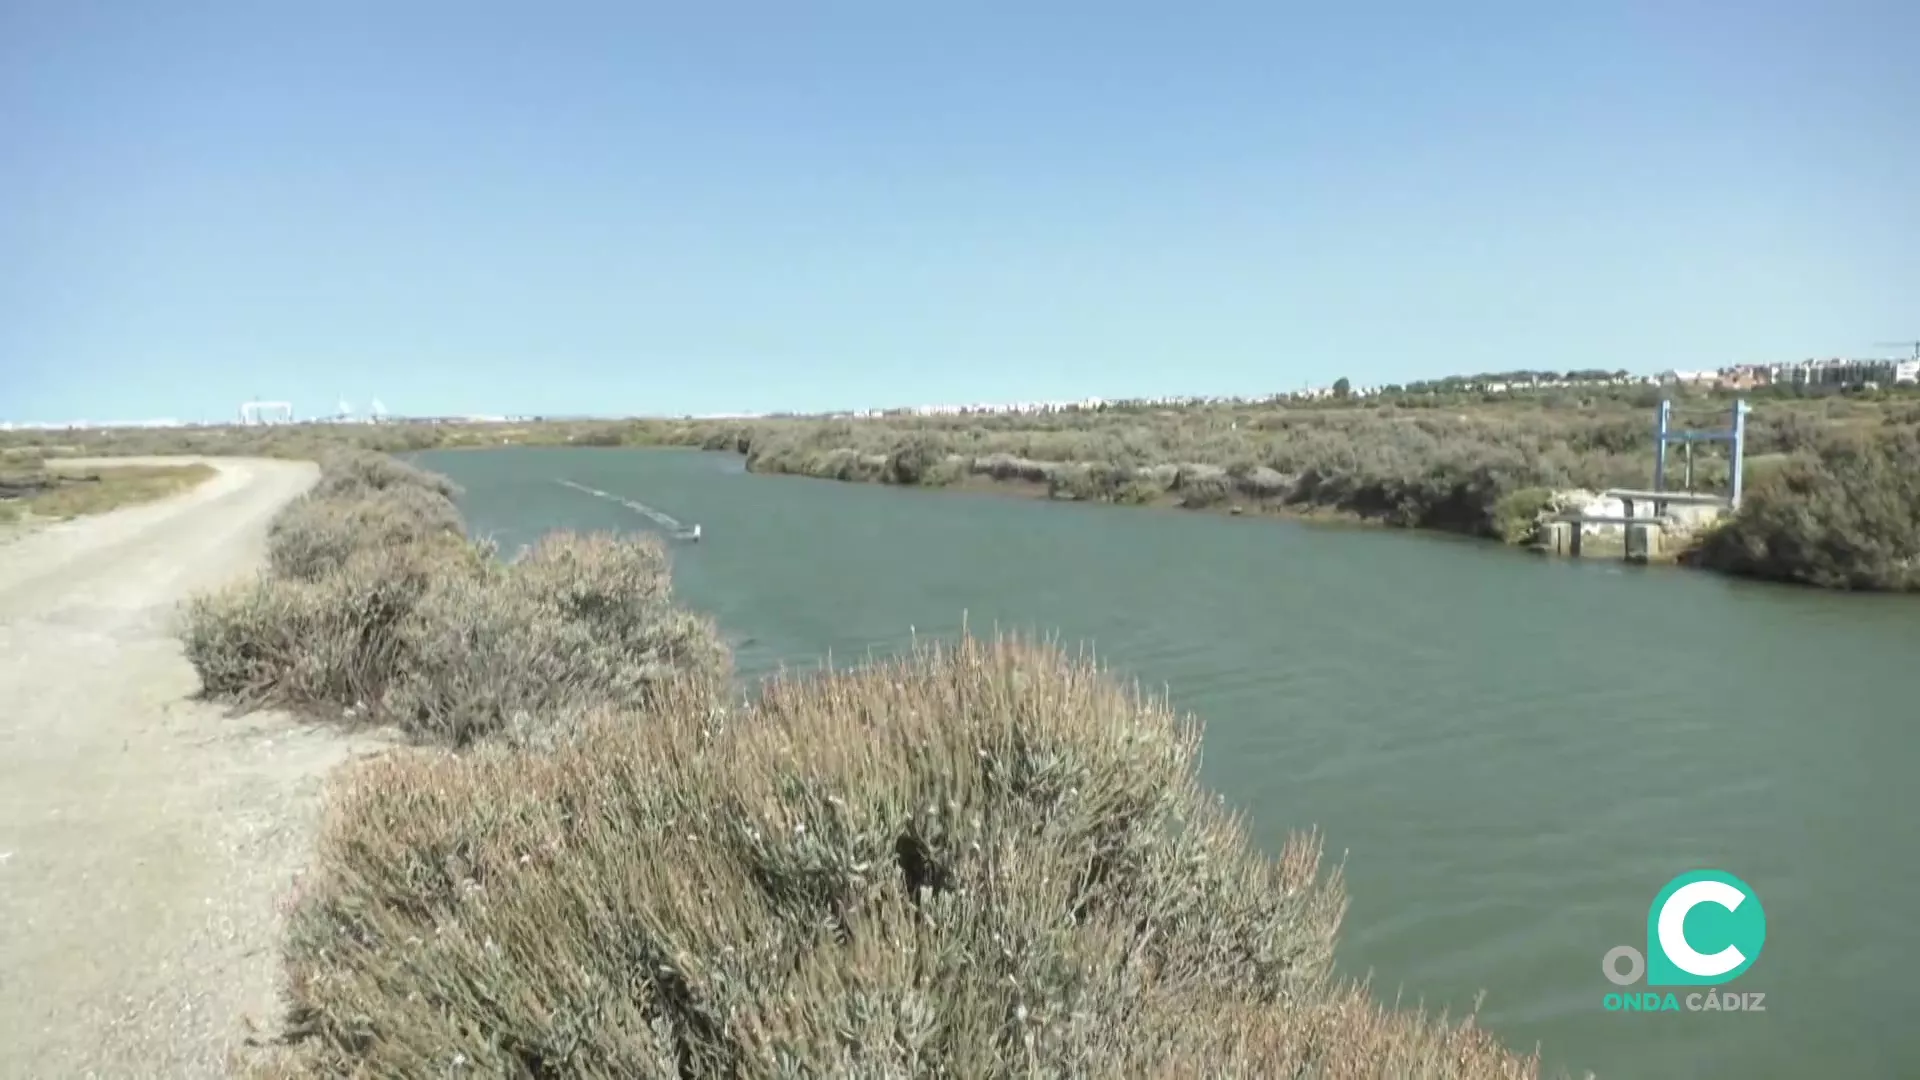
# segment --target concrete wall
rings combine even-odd
[[[1568,490],[1554,493],[1554,509],[1558,512],[1608,517],[1623,516],[1624,510],[1622,500],[1583,490]],[[1584,535],[1618,535],[1621,527],[1612,525],[1584,524],[1580,526]]]
[[[1626,509],[1622,499],[1584,490],[1568,490],[1555,493],[1552,513],[1557,514],[1580,514],[1602,517],[1625,517]],[[1721,505],[1692,505],[1668,503],[1665,515],[1673,520],[1673,533],[1690,533],[1717,520],[1728,511]],[[1611,524],[1582,524],[1583,535],[1620,537],[1623,532],[1622,526]],[[1654,517],[1654,507],[1647,499],[1635,500],[1634,512],[1636,517]]]

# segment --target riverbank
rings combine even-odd
[[[1155,419],[1105,416],[1031,419],[891,418],[869,421],[796,421],[748,430],[736,443],[751,471],[918,487],[994,488],[1057,499],[1343,520],[1462,534],[1526,547],[1541,541],[1543,527],[1575,493],[1651,487],[1653,436],[1619,404],[1562,417],[1550,411],[1453,414],[1390,409],[1307,412],[1221,411],[1209,419],[1176,413]],[[1743,508],[1720,522],[1675,539],[1654,559],[1739,575],[1846,590],[1915,591],[1920,584],[1920,411],[1903,401],[1835,399],[1779,403],[1780,410],[1751,418]],[[1725,488],[1727,461],[1700,455],[1689,467],[1702,489]]]
[[[350,724],[392,724],[422,744],[352,770],[336,784],[327,826],[291,912],[284,955],[296,1028],[268,1054],[275,1075],[412,1074],[461,1057],[477,1072],[659,1076],[888,1073],[1119,1075],[1289,1075],[1337,1061],[1336,1076],[1536,1077],[1539,1059],[1512,1054],[1476,1025],[1381,1006],[1330,968],[1346,898],[1339,868],[1323,869],[1318,837],[1300,833],[1270,857],[1197,781],[1198,727],[1063,650],[1019,640],[966,638],[844,671],[776,678],[745,699],[714,677],[707,650],[640,650],[632,642],[687,640],[655,542],[558,535],[506,564],[450,527],[445,479],[379,459],[332,465],[316,492],[276,520],[265,578],[198,603],[184,633],[209,694],[239,703],[274,700]]]

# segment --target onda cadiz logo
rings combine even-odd
[[[1645,987],[1707,987],[1706,991],[1681,994],[1650,989],[1607,993],[1602,1002],[1607,1011],[1765,1011],[1764,993],[1723,993],[1717,989],[1747,971],[1759,957],[1766,935],[1765,912],[1755,891],[1739,878],[1720,870],[1695,870],[1674,878],[1655,896],[1647,917],[1647,946],[1644,954],[1630,945],[1617,946],[1606,953],[1601,965],[1606,978],[1618,987],[1631,988],[1645,979]]]

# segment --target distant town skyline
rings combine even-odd
[[[1337,395],[1339,379],[1332,383],[1253,394],[1178,394],[1125,397],[1088,396],[1040,401],[1006,399],[953,403],[890,404],[819,409],[684,413],[664,412],[450,413],[434,411],[390,413],[376,398],[366,411],[355,410],[343,399],[332,413],[302,414],[290,402],[250,400],[237,407],[238,423],[334,422],[357,423],[428,418],[499,422],[537,418],[551,420],[611,420],[656,418],[751,419],[786,413],[860,418],[904,413],[921,415],[1048,412],[1134,403],[1173,404],[1243,401],[1318,400]],[[1705,384],[1734,391],[1780,384],[1806,386],[1920,385],[1920,349],[1913,357],[1811,358],[1800,361],[1727,365],[1716,368],[1639,373],[1620,368],[1607,373],[1595,368],[1580,378],[1575,371],[1540,369],[1533,373],[1549,378],[1518,379],[1518,373],[1468,372],[1437,375],[1403,384],[1349,384],[1346,393],[1360,400],[1394,389],[1455,382],[1488,393],[1600,385],[1611,386]],[[193,419],[162,417],[139,420],[77,418],[61,421],[21,421],[0,417],[0,430],[125,427],[216,426],[235,422],[235,418]]]

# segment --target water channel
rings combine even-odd
[[[1920,744],[1920,602],[1752,584],[1683,571],[1552,561],[1479,543],[1418,534],[750,475],[733,455],[647,450],[506,449],[422,454],[423,463],[459,481],[470,526],[510,551],[550,529],[659,529],[646,515],[558,480],[640,502],[704,531],[701,543],[674,542],[676,590],[687,603],[712,614],[735,644],[741,674],[856,661],[923,635],[1003,626],[1093,644],[1102,660],[1205,720],[1203,779],[1250,813],[1262,841],[1276,850],[1287,829],[1318,825],[1345,866],[1353,901],[1338,960],[1386,997],[1463,1011],[1485,990],[1481,1021],[1520,1048],[1542,1045],[1550,1067],[1613,1076],[1920,1076],[1920,1036],[1902,969],[1920,961],[1920,864],[1914,857]],[[1670,877],[1703,866],[1732,871],[1764,900],[1769,930],[1763,957],[1728,989],[1766,993],[1764,1013],[1617,1013],[1604,1010],[1600,956],[1617,944],[1645,949],[1648,904]]]

